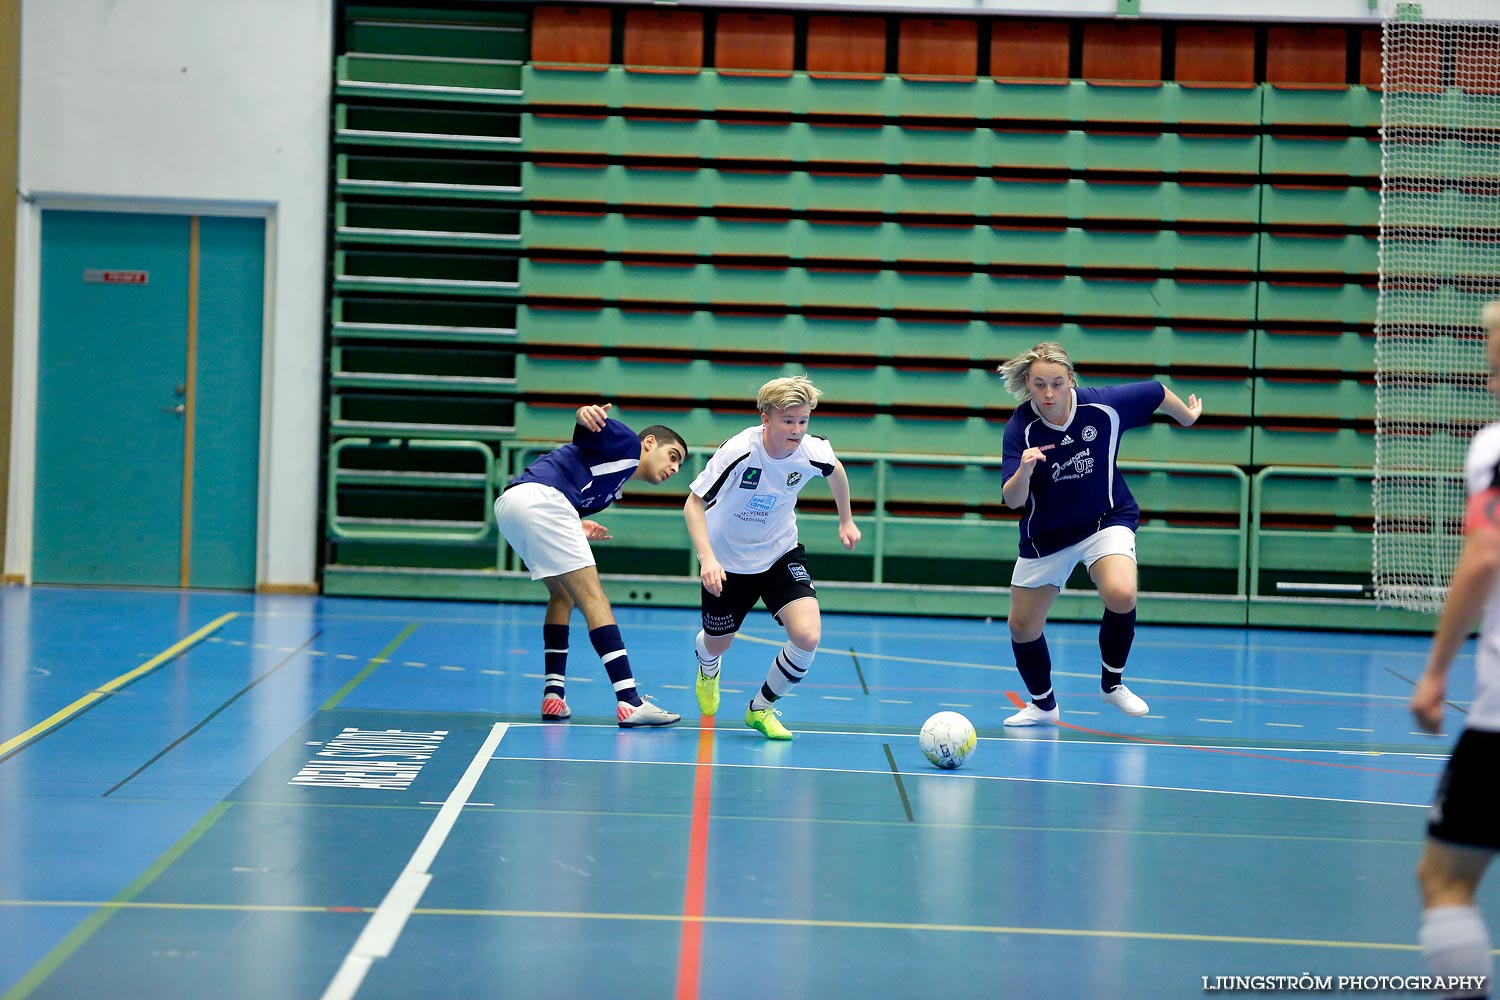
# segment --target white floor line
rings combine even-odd
[[[1430,802],[1410,803],[1342,798],[1338,797],[1190,787],[984,774],[931,768],[900,772],[903,778],[934,778],[951,781],[960,780],[1013,782],[1119,788],[1289,800],[1312,801],[1418,809],[1430,809]],[[704,765],[696,761],[663,761],[517,756],[504,759],[523,761],[611,765],[684,767],[707,766],[718,769],[739,769],[851,774],[858,774],[889,778],[892,772],[887,768],[871,769],[736,763],[717,761]]]
[[[322,996],[322,1000],[349,1000],[355,996],[375,960],[389,955],[406,922],[431,880],[429,869],[509,727],[508,723],[497,723],[442,806],[402,872],[368,922]]]

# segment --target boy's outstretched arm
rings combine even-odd
[[[608,411],[612,408],[612,404],[585,404],[576,411],[576,422],[587,429],[596,432],[603,429],[608,418]]]

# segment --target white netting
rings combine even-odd
[[[1441,0],[1417,4],[1383,1],[1382,173],[1379,296],[1376,327],[1377,403],[1374,491],[1374,583],[1379,602],[1422,611],[1440,608],[1462,541],[1462,460],[1474,430],[1500,415],[1485,386],[1487,368],[1480,314],[1485,302],[1500,298],[1500,3],[1495,0]]]

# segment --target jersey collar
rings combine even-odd
[[[1076,388],[1070,386],[1069,409],[1065,422],[1059,424],[1053,424],[1044,416],[1034,400],[1030,401],[1033,411],[1047,427],[1061,431],[1066,430],[1071,424],[1072,420],[1076,415],[1077,407]]]

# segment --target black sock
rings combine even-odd
[[[1098,638],[1101,655],[1101,689],[1107,693],[1121,684],[1123,671],[1131,649],[1135,632],[1136,614],[1135,608],[1125,613],[1115,613],[1106,608],[1101,621]]]
[[[1011,643],[1017,666],[1033,702],[1042,710],[1049,711],[1056,707],[1050,677],[1051,668],[1050,655],[1044,634],[1031,642],[1019,643],[1012,639]]]

